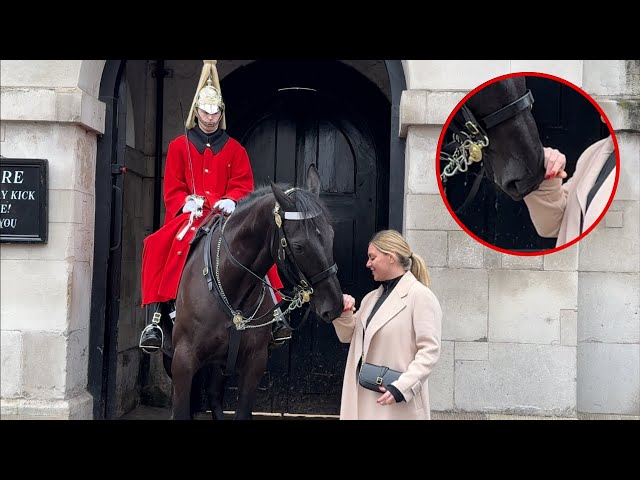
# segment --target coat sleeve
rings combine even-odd
[[[345,343],[349,343],[352,339],[355,328],[360,318],[361,312],[364,307],[375,292],[375,290],[366,295],[361,302],[360,308],[354,313],[350,311],[344,312],[332,322],[340,342]]]
[[[542,182],[539,188],[524,197],[532,222],[537,232],[541,237],[550,238],[557,237],[561,226],[567,203],[567,195],[569,184],[572,180],[570,178],[563,186],[562,179],[558,178],[553,178]]]
[[[179,143],[180,141],[184,142],[185,138],[183,136],[172,141],[169,146],[167,153],[163,187],[166,216],[165,222],[173,219],[179,214],[186,201],[186,197],[192,193],[187,184],[184,157],[186,146]]]
[[[235,153],[231,163],[231,169],[229,178],[227,184],[226,192],[224,193],[223,198],[233,199],[236,202],[254,189],[254,180],[251,166],[247,152],[245,148],[240,145]]]
[[[610,145],[613,150],[613,145],[611,137],[607,137],[592,144],[581,154],[576,163],[576,167],[572,177],[563,183],[562,179],[556,178],[543,181],[538,189],[524,197],[533,225],[540,236],[547,238],[557,237],[560,229],[567,205],[568,192],[572,190],[576,181],[580,182],[592,164],[591,160],[604,145]]]
[[[406,370],[393,385],[401,392],[407,402],[411,401],[416,394],[421,390],[422,384],[432,371],[440,356],[441,344],[441,328],[442,312],[439,302],[431,290],[425,287],[416,293],[411,313],[417,351],[413,361],[408,366]]]
[[[343,312],[341,316],[337,318],[332,322],[339,340],[343,343],[350,343],[351,339],[353,335],[356,323],[356,317],[359,313],[359,311],[355,313],[349,311],[347,312]]]

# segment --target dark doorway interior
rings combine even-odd
[[[257,186],[273,181],[303,188],[304,173],[310,164],[316,164],[322,179],[321,197],[331,212],[335,231],[334,257],[339,267],[338,275],[342,288],[359,300],[374,287],[370,272],[365,268],[367,244],[375,230],[388,226],[390,103],[377,87],[355,70],[339,62],[268,62],[258,61],[231,74],[224,79],[221,86],[229,112],[227,130],[248,149]],[[285,346],[272,351],[255,410],[272,412],[338,414],[344,364],[348,347],[339,343],[332,326],[312,317]],[[226,408],[233,409],[235,386],[232,379],[228,386]]]

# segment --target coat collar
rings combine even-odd
[[[373,335],[383,326],[397,315],[402,310],[406,307],[406,303],[405,298],[407,297],[409,289],[417,279],[410,271],[405,273],[396,286],[390,293],[388,297],[375,314],[365,331],[365,351],[366,351]],[[384,290],[383,286],[381,285],[372,299],[366,311],[360,318],[363,329],[369,313]]]
[[[576,190],[576,195],[584,216],[586,214],[585,207],[586,205],[587,197],[606,161],[614,149],[612,138],[608,137],[597,146],[593,145],[598,149],[594,151],[592,159],[588,165],[584,165],[584,167],[589,169],[584,173],[584,180],[579,183]]]
[[[196,125],[187,132],[188,139],[196,148],[200,154],[204,154],[205,148],[210,147],[214,154],[218,154],[222,149],[230,137],[225,130],[218,129],[213,134],[209,135],[206,134]]]

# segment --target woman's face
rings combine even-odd
[[[365,266],[371,270],[375,281],[385,281],[395,277],[397,272],[395,267],[396,263],[392,255],[384,253],[377,249],[373,244],[369,244],[368,251],[368,260]]]

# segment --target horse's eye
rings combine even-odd
[[[293,243],[292,245],[292,249],[293,253],[300,254],[304,253],[304,249],[302,245]]]

